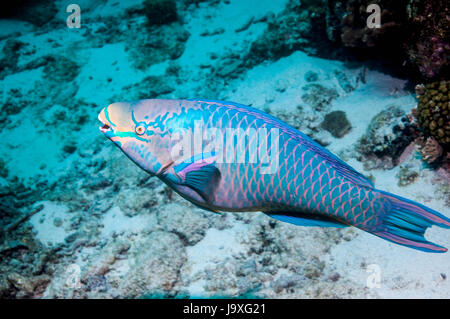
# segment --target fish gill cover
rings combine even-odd
[[[286,0],[223,0],[35,1],[25,0],[0,4],[0,140],[0,298],[96,298],[183,297],[331,298],[450,297],[450,283],[447,278],[450,254],[428,254],[391,243],[356,228],[301,227],[286,223],[291,216],[272,214],[279,221],[259,212],[222,212],[218,214],[197,207],[201,200],[209,201],[210,188],[198,183],[199,179],[213,185],[219,176],[210,166],[213,152],[192,166],[182,164],[173,172],[200,196],[188,202],[176,190],[137,167],[98,131],[98,113],[113,102],[149,99],[194,99],[202,101],[232,101],[267,113],[266,122],[273,117],[306,134],[305,143],[337,165],[355,180],[427,206],[420,213],[432,219],[431,211],[450,217],[449,96],[448,2],[444,1]],[[389,196],[395,214],[388,221],[395,234],[383,234],[387,239],[404,241],[405,229],[416,231],[407,240],[419,238],[430,220],[405,215],[411,204]],[[447,229],[433,227],[426,235],[427,240],[450,248],[450,235]],[[156,131],[164,121],[136,123],[134,134],[142,133],[140,126]],[[289,187],[287,178],[279,189]],[[243,190],[252,190],[251,182]]]

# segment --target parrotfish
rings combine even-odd
[[[151,175],[156,176],[185,199],[204,209],[215,212],[241,212],[260,211],[278,220],[300,226],[339,227],[353,226],[394,243],[427,252],[447,252],[446,248],[428,241],[424,237],[426,229],[434,225],[450,229],[450,219],[436,211],[416,202],[375,188],[370,180],[306,135],[273,116],[255,108],[231,102],[195,99],[189,100],[148,99],[138,101],[113,103],[101,110],[98,118],[104,124],[100,128],[104,135],[120,148],[134,163]]]

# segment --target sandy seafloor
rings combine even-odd
[[[115,101],[131,99],[148,91],[148,84],[160,87],[159,98],[213,98],[233,101],[254,106],[281,118],[328,144],[328,148],[362,173],[374,179],[376,187],[420,202],[450,217],[450,210],[445,202],[449,183],[423,163],[414,148],[405,153],[400,164],[391,168],[364,169],[364,160],[355,148],[374,115],[394,104],[407,113],[417,104],[414,94],[405,88],[406,81],[360,65],[350,67],[343,62],[323,59],[298,51],[275,61],[265,61],[241,73],[214,80],[221,75],[215,67],[226,68],[242,58],[242,53],[266,28],[266,22],[253,22],[245,31],[235,32],[252,17],[257,21],[271,12],[276,15],[283,10],[285,1],[259,1],[257,6],[250,0],[232,0],[228,3],[190,5],[184,10],[182,27],[190,34],[180,57],[155,59],[147,67],[139,69],[136,64],[145,63],[146,57],[139,56],[139,35],[127,40],[126,33],[143,23],[144,17],[125,16],[125,11],[141,1],[116,2],[78,1],[82,9],[82,29],[65,28],[65,10],[59,10],[52,27],[38,28],[25,22],[1,20],[1,48],[10,37],[27,44],[19,50],[16,71],[6,75],[0,82],[2,103],[21,101],[21,110],[9,116],[0,133],[1,155],[9,175],[1,177],[1,185],[7,185],[15,176],[38,194],[36,201],[22,208],[23,213],[42,203],[44,208],[19,227],[29,247],[18,255],[2,258],[3,285],[15,291],[17,297],[88,297],[92,298],[185,297],[348,298],[450,298],[450,254],[429,254],[395,245],[354,228],[303,228],[275,221],[260,213],[234,213],[214,214],[195,207],[172,192],[156,179],[150,179],[98,131],[97,115],[101,108]],[[313,109],[302,97],[308,71],[318,75],[314,83],[335,91],[338,95],[320,111]],[[325,114],[337,110],[344,111],[353,128],[341,138],[336,138],[319,126]],[[71,59],[80,67],[65,78],[66,64],[55,70],[46,70],[44,65],[25,66],[48,55]],[[426,235],[429,240],[450,248],[450,231],[433,227]],[[399,186],[399,172],[403,166],[418,173],[416,179],[406,186]],[[220,30],[217,35],[204,35],[205,30]],[[58,1],[57,8],[64,8],[69,1]],[[365,83],[356,79],[365,73]],[[39,291],[36,277],[43,287]],[[112,23],[116,29],[108,33]],[[125,36],[113,34],[121,30]]]

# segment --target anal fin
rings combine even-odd
[[[280,221],[292,224],[299,226],[326,227],[330,227],[343,228],[349,226],[338,221],[333,218],[316,214],[301,213],[293,212],[283,213],[273,212],[265,213],[269,216]]]

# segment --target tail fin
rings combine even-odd
[[[446,228],[450,228],[450,219],[435,211],[425,206],[415,202],[390,193],[374,189],[374,191],[380,194],[389,201],[390,210],[385,213],[381,226],[377,228],[382,230],[370,231],[375,235],[392,242],[412,248],[428,252],[447,252],[446,248],[435,244],[428,241],[424,238],[424,234],[427,228],[435,225]]]

